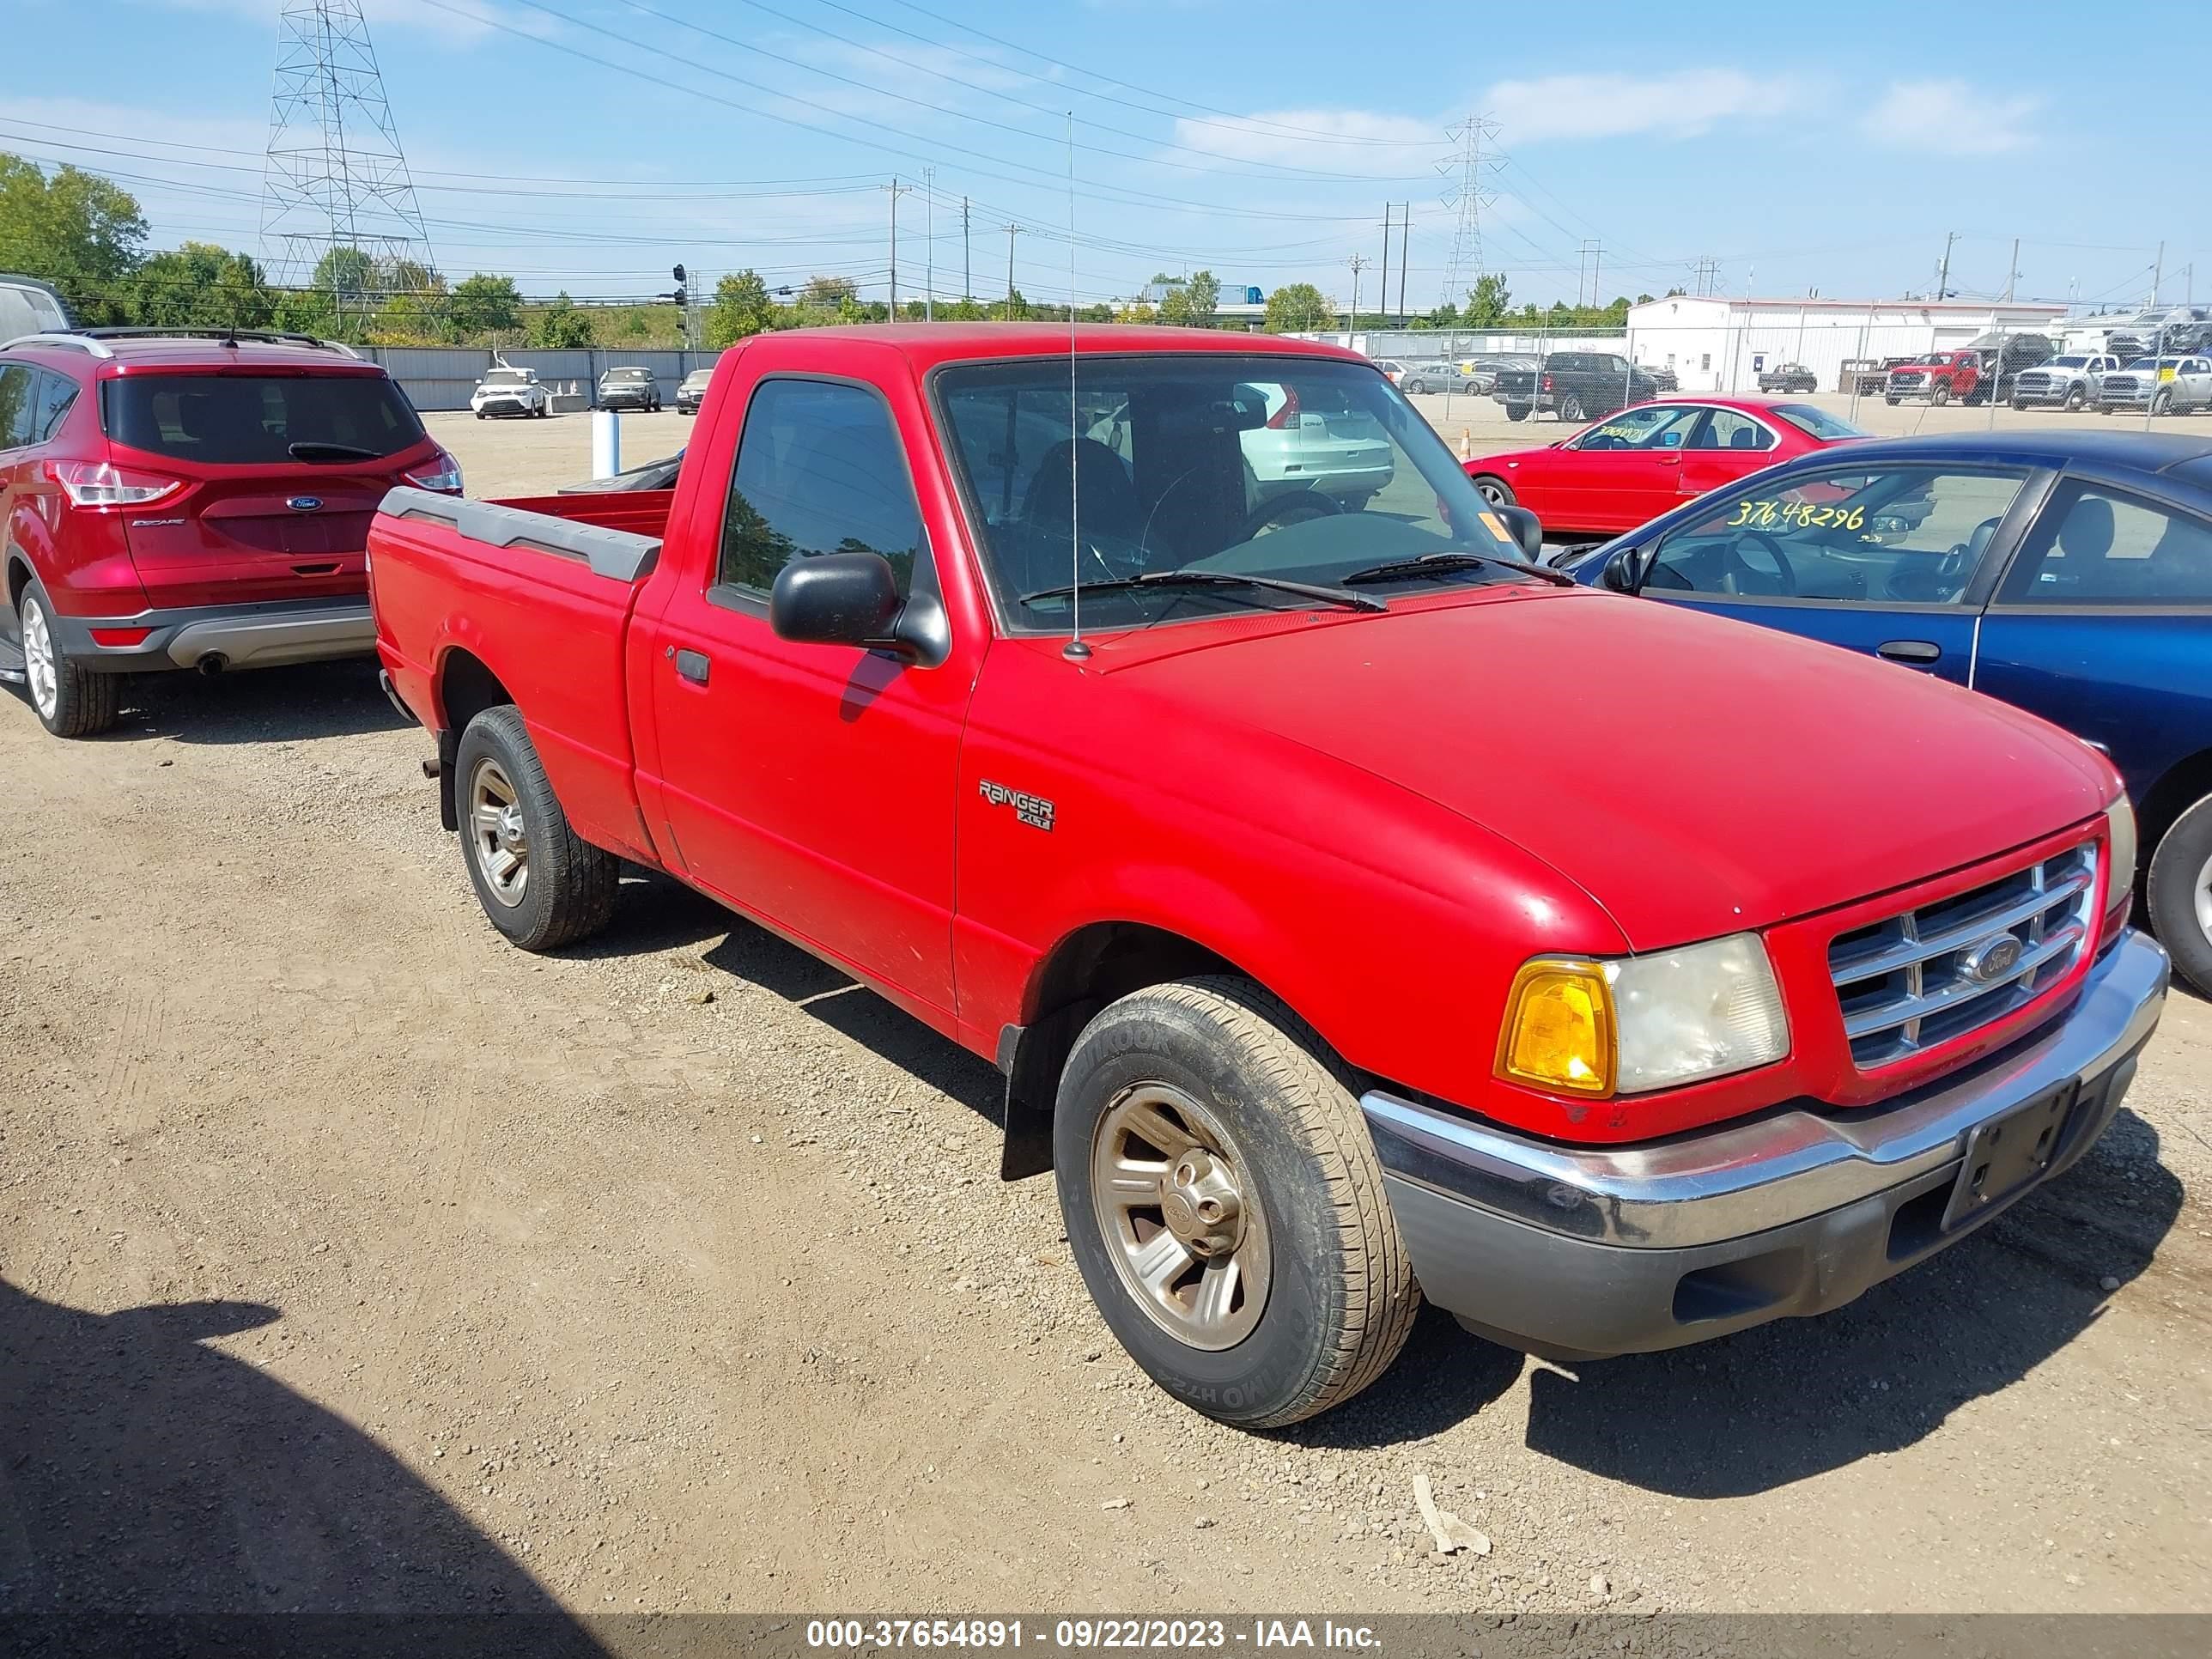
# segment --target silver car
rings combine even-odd
[[[606,369],[598,386],[598,405],[603,409],[629,409],[657,412],[662,405],[658,382],[652,370],[642,367],[614,367]]]
[[[681,414],[697,414],[714,374],[711,367],[691,370],[678,386],[675,400],[678,411]]]
[[[1463,392],[1476,391],[1475,376],[1456,362],[1436,361],[1409,365],[1404,370],[1398,381],[1401,390],[1409,394]]]
[[[1329,407],[1316,404],[1328,391],[1310,387],[1304,394],[1276,382],[1240,384],[1239,397],[1253,392],[1264,398],[1268,416],[1264,425],[1239,434],[1243,456],[1259,500],[1306,488],[1335,497],[1348,510],[1358,510],[1393,480],[1394,470],[1390,441],[1376,417],[1338,397]]]

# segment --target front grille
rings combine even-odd
[[[2041,393],[2046,392],[2050,386],[2049,375],[2039,374],[2022,374],[2017,379],[2017,389],[2023,393],[2032,392]]]
[[[2122,395],[2133,397],[2137,390],[2137,382],[2134,378],[2127,376],[2107,376],[2100,382],[2100,391],[2106,396]]]
[[[2074,967],[2092,933],[2097,851],[2091,842],[1995,880],[1837,937],[1830,945],[1829,963],[1854,1061],[1863,1069],[1886,1064],[1954,1039],[2013,1012]]]

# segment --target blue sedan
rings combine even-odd
[[[2065,727],[2109,755],[2124,775],[2140,821],[2139,900],[2179,970],[2200,991],[2212,995],[2212,439],[2087,430],[1866,441],[1780,464],[1560,562],[1579,581],[1733,617],[1881,657],[2015,704]],[[1911,811],[1911,756],[1901,753],[1893,811]]]

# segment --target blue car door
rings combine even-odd
[[[1960,462],[1895,462],[1850,465],[1839,457],[1833,464],[1759,475],[1708,499],[1711,507],[1677,524],[1645,552],[1642,595],[1721,614],[1877,656],[1964,684],[1971,676],[1976,618],[2002,556],[2031,517],[2033,500],[2047,489],[2048,477],[2027,466]]]
[[[2176,762],[2212,749],[2212,495],[2154,474],[2102,477],[2084,467],[2063,478],[2024,538],[1984,616],[1973,681],[1976,689],[2032,711],[2090,741],[2110,754],[2139,805]]]

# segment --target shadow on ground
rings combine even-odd
[[[1709,1499],[1765,1492],[1918,1443],[1966,1403],[2012,1386],[2095,1322],[2108,1298],[2100,1279],[2131,1280],[2146,1268],[2181,1211],[2183,1187],[2160,1159],[2157,1132],[2125,1108],[2079,1165],[1958,1245],[1825,1316],[1779,1322],[1702,1346],[1572,1367],[1579,1381],[1547,1369],[1533,1375],[1527,1437],[1531,1449],[1602,1476],[1676,1496]]]
[[[96,741],[125,742],[167,738],[188,744],[216,745],[308,739],[402,730],[407,724],[379,689],[375,660],[363,658],[205,677],[188,672],[134,676],[122,696],[123,713],[112,733]]]
[[[532,1651],[583,1656],[603,1650],[514,1559],[362,1431],[204,1340],[264,1326],[281,1316],[273,1307],[240,1301],[139,1307],[105,1316],[43,1300],[0,1279],[0,1613],[18,1637],[37,1623],[76,1636],[120,1618],[146,1639],[137,1621],[149,1615],[357,1614],[430,1621],[498,1619]]]

